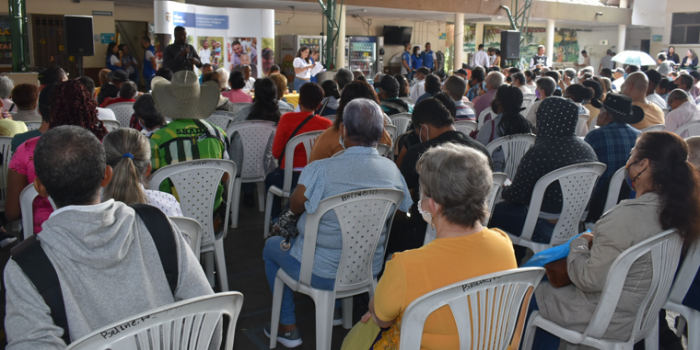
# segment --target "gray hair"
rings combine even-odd
[[[503,83],[505,79],[505,77],[502,73],[494,71],[489,73],[485,79],[486,84],[490,86],[493,89],[498,89]]]
[[[224,68],[220,68],[215,71],[215,72],[219,74],[220,78],[219,81],[221,90],[228,88],[229,72]]]
[[[441,145],[431,148],[422,155],[417,164],[417,170],[420,175],[420,187],[423,195],[429,197],[442,206],[441,215],[449,222],[465,227],[472,227],[478,223],[485,221],[489,214],[487,202],[493,180],[487,157],[476,149],[459,144],[445,143]]]
[[[576,73],[575,69],[571,68],[567,68],[563,71],[564,75],[565,75],[569,77],[570,79],[574,79],[576,77]]]
[[[0,80],[0,98],[5,99],[9,98],[11,96],[14,86],[13,82],[9,77],[5,76],[3,76]]]
[[[668,103],[669,103],[675,100],[684,101],[689,101],[690,98],[687,92],[681,89],[674,89],[674,90],[670,92],[667,98]]]
[[[364,98],[357,98],[346,104],[343,113],[343,124],[347,133],[347,138],[356,143],[363,146],[375,147],[383,135],[384,127],[384,123],[383,113],[380,107],[374,101]]]
[[[349,69],[345,68],[340,68],[336,74],[335,76],[335,80],[339,87],[339,90],[342,90],[348,84],[353,81],[354,77],[352,72]]]

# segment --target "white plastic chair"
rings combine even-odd
[[[214,260],[209,255],[205,261],[205,269],[210,283],[214,286],[214,262],[217,269],[218,277],[222,291],[228,291],[228,283],[224,253],[223,240],[227,233],[231,203],[233,185],[236,172],[236,164],[230,160],[208,159],[200,159],[172,164],[157,170],[152,176],[148,188],[157,189],[164,180],[169,179],[177,191],[178,197],[184,216],[197,220],[201,224],[204,231],[201,241],[201,253],[213,252]],[[226,195],[226,210],[221,232],[217,234],[214,230],[214,205],[216,198],[217,187],[225,173],[229,173],[229,178],[225,185]]]
[[[175,350],[198,349],[208,349],[219,324],[223,325],[223,317],[228,316],[230,320],[226,329],[221,333],[226,342],[224,349],[231,350],[233,346],[235,328],[243,302],[243,295],[238,292],[227,292],[214,294],[180,301],[138,314],[97,330],[71,343],[65,350],[149,350],[170,349]]]
[[[595,162],[584,162],[563,167],[549,173],[538,180],[533,190],[525,223],[521,235],[517,236],[508,233],[513,243],[530,249],[535,253],[566,242],[572,237],[579,233],[579,224],[582,219],[597,180],[606,169],[606,164]],[[532,237],[539,215],[546,188],[556,181],[560,184],[562,196],[562,211],[554,228],[550,242],[546,243],[533,242]]]
[[[275,132],[276,126],[274,122],[270,121],[251,120],[233,124],[225,131],[231,141],[235,133],[239,134],[243,148],[243,157],[242,164],[239,165],[240,171],[240,176],[235,179],[232,199],[231,228],[236,228],[238,225],[239,205],[241,188],[242,183],[256,183],[257,187],[259,209],[262,213],[265,209],[265,164],[264,164],[266,148],[271,135]]]
[[[408,131],[409,126],[412,120],[412,115],[409,113],[399,113],[394,115],[390,116],[392,123],[396,128],[397,135],[401,135]]]
[[[7,177],[9,166],[10,161],[12,156],[11,145],[12,137],[0,136],[0,152],[2,155],[2,161],[0,175],[0,212],[4,212],[7,193]]]
[[[328,119],[333,123],[335,123],[335,121],[337,117],[337,115],[326,115],[328,116],[323,116],[323,117]]]
[[[479,130],[483,127],[487,115],[491,114],[491,119],[494,119],[496,116],[493,112],[491,108],[492,107],[488,107],[479,114],[478,119],[478,130]]]
[[[490,193],[488,197],[488,207],[490,215],[492,216],[495,205],[497,201],[498,195],[503,185],[508,178],[507,174],[498,172],[492,174],[493,180],[492,188]],[[487,226],[489,219],[488,217],[484,226]]]
[[[610,179],[609,187],[603,212],[604,213],[608,211],[618,204],[618,200],[620,193],[620,191],[624,181],[625,172],[625,167],[623,166],[614,173]]]
[[[522,107],[526,108],[530,106],[534,101],[536,99],[529,97],[523,97],[523,102],[521,106]]]
[[[515,134],[498,138],[487,145],[487,150],[491,156],[495,150],[501,147],[504,155],[505,163],[504,171],[508,176],[509,179],[514,179],[517,171],[518,166],[522,158],[529,149],[534,145],[536,138],[535,134]]]
[[[366,189],[335,195],[321,201],[316,211],[312,214],[307,213],[300,272],[298,280],[291,278],[280,268],[277,273],[274,286],[270,338],[270,349],[276,348],[277,337],[284,286],[288,286],[291,290],[308,295],[314,300],[316,307],[316,344],[318,350],[326,350],[331,348],[332,323],[335,299],[343,299],[343,326],[347,329],[352,328],[352,296],[368,292],[372,297],[377,283],[373,276],[373,258],[383,232],[388,235],[395,210],[403,200],[404,195],[402,191],[394,189]],[[338,218],[343,241],[334,290],[330,291],[314,289],[311,285],[312,273],[319,225],[323,214],[334,210]],[[385,237],[385,248],[389,237]]]
[[[670,111],[668,108],[661,108],[664,113],[664,116],[667,116]]]
[[[34,187],[33,183],[31,183],[24,188],[20,194],[20,208],[22,216],[22,224],[24,235],[24,240],[30,237],[34,234],[33,217],[33,207],[32,205],[34,200],[38,195],[38,193]],[[55,205],[51,199],[50,202],[54,210],[56,209]]]
[[[474,131],[477,129],[477,123],[474,121],[462,120],[460,121],[455,121],[454,125],[456,130],[461,132],[468,136],[469,135]]]
[[[226,111],[215,111],[210,117],[205,120],[217,126],[223,130],[227,130],[229,126],[234,120],[234,113]]]
[[[293,109],[285,108],[279,108],[279,110],[281,114],[282,115],[286,113],[294,112],[294,110]]]
[[[384,144],[378,144],[376,148],[377,148],[377,150],[382,157],[387,157],[391,151],[391,146]]]
[[[236,103],[232,103],[232,109],[230,112],[234,114],[237,113],[244,108],[250,106],[252,106],[252,103],[240,102]]]
[[[120,122],[119,121],[111,120],[101,120],[103,123],[108,132],[111,132],[120,128],[121,126]]]
[[[134,113],[133,106],[134,102],[119,102],[121,103],[116,103],[108,105],[107,108],[111,109],[114,113],[117,121],[122,125],[128,126],[130,122],[131,118]]]
[[[398,98],[406,102],[411,105],[414,105],[415,104],[412,98],[407,96],[403,97],[400,97]]]
[[[399,134],[397,132],[397,127],[393,125],[391,125],[385,124],[384,127],[385,131],[390,135],[392,141],[392,145],[396,143],[396,139]]]
[[[641,130],[642,133],[646,132],[655,131],[661,131],[665,130],[665,125],[663,124],[657,124],[648,127]]]
[[[450,308],[458,330],[460,349],[477,349],[504,350],[510,346],[513,340],[513,349],[518,349],[519,339],[512,339],[516,329],[521,329],[533,294],[544,274],[544,268],[522,268],[502,271],[473,278],[438,289],[415,299],[406,309],[402,318],[400,334],[400,350],[420,350],[424,326],[429,315],[446,305]]]
[[[692,121],[690,122],[685,124],[679,127],[675,132],[676,134],[681,136],[687,138],[700,135],[700,121]],[[687,132],[687,135],[683,135],[684,132]]]
[[[203,228],[199,222],[191,218],[175,216],[172,216],[168,218],[176,225],[183,235],[189,236],[189,245],[198,261],[200,257],[201,239],[203,235]]]
[[[677,336],[682,336],[686,324],[688,328],[688,345],[687,349],[700,349],[700,312],[681,303],[687,294],[690,287],[700,266],[700,245],[696,242],[690,246],[684,259],[670,291],[668,299],[663,307],[664,309],[681,314],[677,328]]]
[[[30,131],[39,129],[42,123],[43,122],[35,121],[26,121],[25,124],[29,132]]]
[[[531,349],[537,326],[571,344],[580,344],[601,349],[627,349],[632,350],[635,343],[644,339],[646,349],[658,349],[658,315],[667,298],[679,260],[682,246],[682,240],[675,230],[667,230],[627,249],[615,259],[608,273],[606,281],[595,311],[585,331],[581,333],[562,327],[544,318],[536,311],[531,314],[525,334],[523,349]],[[630,268],[639,258],[651,254],[653,276],[650,287],[637,313],[629,340],[625,342],[602,339],[609,325],[621,295]]]
[[[305,150],[307,158],[307,163],[310,156],[311,151],[316,139],[325,130],[319,130],[298,135],[288,141],[286,148],[284,157],[285,161],[284,183],[282,189],[276,186],[271,186],[268,190],[266,201],[264,224],[264,238],[267,238],[269,233],[272,207],[273,203],[273,196],[277,196],[283,198],[290,198],[292,187],[292,178],[295,149],[301,144]]]

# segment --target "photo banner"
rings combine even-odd
[[[266,75],[274,62],[274,10],[208,7],[169,1],[154,1],[154,20],[155,34],[168,34],[169,43],[160,43],[156,50],[161,50],[174,40],[173,33],[176,26],[186,27],[187,33],[187,42],[195,48],[203,64],[208,63],[217,68],[224,68],[230,72],[243,69],[247,64],[251,69],[251,76],[255,78]],[[160,52],[156,52],[156,56],[161,58]]]

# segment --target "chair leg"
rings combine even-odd
[[[333,312],[335,303],[335,297],[333,292],[323,292],[318,294],[315,300],[316,320],[316,346],[317,350],[329,350],[331,347]]]
[[[281,306],[283,295],[284,288],[285,284],[280,278],[276,278],[273,293],[272,312],[270,334],[270,349],[274,349],[276,347],[277,343],[278,330],[281,313]]]
[[[273,203],[273,198],[274,194],[270,192],[268,192],[266,197],[264,223],[264,239],[267,239],[270,229],[271,212]]]
[[[342,316],[343,328],[347,329],[351,329],[353,325],[352,323],[353,309],[353,296],[342,299]]]
[[[204,268],[207,279],[210,285],[214,288],[215,286],[215,279],[214,268],[215,264],[214,260],[215,256],[215,252],[212,251],[203,253],[201,254],[204,255]]]
[[[697,311],[693,311],[693,314],[689,315],[687,320],[688,334],[688,349],[700,349],[700,319],[700,315]]]
[[[230,222],[231,220],[230,228],[237,228],[240,204],[241,181],[240,177],[236,177],[234,181],[234,186],[232,195],[230,209],[231,207],[231,217]]]
[[[265,209],[265,185],[264,181],[261,181],[256,183],[257,187],[257,194],[259,211],[264,213]]]
[[[225,292],[229,291],[227,272],[223,243],[223,238],[215,240],[215,249],[216,267],[220,284],[221,291]]]
[[[645,350],[658,350],[659,340],[659,324],[657,321],[654,326],[654,328],[644,340],[645,346]]]

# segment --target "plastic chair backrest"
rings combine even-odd
[[[670,111],[668,108],[662,108],[662,110],[664,114],[664,116],[667,116]]]
[[[195,219],[201,224],[204,231],[201,241],[203,245],[212,244],[214,239],[214,206],[218,186],[225,172],[229,174],[229,178],[226,184],[227,194],[226,198],[231,198],[236,171],[236,164],[230,160],[210,159],[200,159],[168,165],[156,171],[151,177],[149,188],[157,189],[165,179],[169,179],[176,190],[181,207],[184,216]],[[224,236],[228,227],[231,200],[227,201],[223,229]]]
[[[33,183],[31,183],[25,187],[20,194],[20,208],[22,216],[22,225],[24,233],[24,240],[30,237],[34,234],[33,217],[33,203],[34,199],[38,196],[38,193],[34,187]],[[55,211],[56,208],[52,200],[49,201]]]
[[[270,137],[276,130],[276,124],[271,121],[252,120],[232,124],[226,131],[229,141],[233,139],[234,134],[239,133],[243,147],[243,157],[242,164],[239,165],[241,178],[246,179],[250,178],[257,179],[265,177],[264,160],[266,148]]]
[[[376,148],[377,148],[377,150],[382,157],[386,157],[389,153],[391,151],[391,147],[387,145],[383,144],[378,144]]]
[[[328,119],[333,123],[335,123],[335,121],[337,117],[337,115],[329,115],[325,116],[321,116]]]
[[[405,350],[420,350],[424,326],[428,316],[445,305],[449,306],[458,329],[460,349],[476,349],[505,350],[511,343],[511,339],[517,327],[523,327],[518,316],[527,312],[532,293],[544,275],[544,268],[522,268],[502,271],[473,278],[438,289],[415,299],[406,309],[402,317],[400,336],[400,349]]]
[[[521,106],[526,108],[531,105],[534,101],[534,98],[527,97],[523,97],[523,102]]]
[[[210,117],[206,119],[210,123],[217,126],[223,130],[227,130],[227,129],[234,120],[234,113],[226,111],[215,111]],[[227,136],[231,136],[227,134]]]
[[[201,241],[203,234],[203,229],[200,223],[193,219],[185,217],[178,217],[172,216],[168,218],[178,227],[182,234],[188,236],[190,240],[190,247],[198,261],[200,256]]]
[[[504,171],[508,176],[509,179],[514,179],[517,171],[518,166],[522,158],[529,149],[534,145],[536,138],[535,134],[515,134],[498,138],[488,144],[487,149],[491,156],[495,150],[501,147],[503,152],[505,161],[504,166]]]
[[[12,137],[0,136],[0,152],[2,155],[2,161],[0,175],[0,208],[4,211],[7,193],[7,178],[9,166],[10,161],[12,156],[11,145]]]
[[[26,121],[25,124],[29,132],[30,131],[39,129],[42,123],[43,122],[33,121]]]
[[[488,205],[489,213],[492,214],[496,203],[496,199],[500,189],[508,178],[507,174],[498,172],[492,174],[493,180],[492,188],[489,194],[488,199]]]
[[[357,289],[373,283],[373,257],[382,234],[385,229],[387,235],[390,231],[390,225],[396,210],[403,200],[404,195],[402,191],[394,189],[364,189],[340,194],[323,199],[314,213],[307,213],[299,282],[310,287],[318,230],[321,219],[325,213],[334,210],[338,219],[343,239],[342,252],[336,277],[335,291],[340,292]],[[389,241],[387,236],[384,242]]]
[[[625,173],[625,167],[623,166],[614,173],[610,179],[608,191],[606,201],[604,206],[603,213],[608,211],[618,204],[618,199],[620,194],[621,186],[623,185]]]
[[[693,282],[697,272],[700,268],[700,244],[696,240],[689,248],[679,270],[669,294],[668,300],[672,302],[680,305],[687,294],[690,287]]]
[[[117,120],[121,125],[128,126],[130,122],[131,118],[134,113],[133,106],[134,102],[119,102],[121,103],[116,103],[108,105],[107,108],[111,109],[114,113]]]
[[[397,135],[404,134],[408,129],[411,122],[412,115],[409,113],[401,113],[390,116],[393,125],[396,126],[396,131]]]
[[[692,121],[683,125],[678,128],[677,129],[675,133],[681,136],[686,138],[700,135],[700,121]],[[687,135],[683,135],[684,132],[687,132]]]
[[[399,97],[399,99],[400,99],[410,104],[410,105],[414,105],[414,102],[412,98],[410,97],[407,96],[403,97]]]
[[[301,144],[305,148],[307,163],[310,158],[310,154],[317,137],[322,134],[325,130],[314,131],[300,134],[291,139],[287,143],[285,153],[285,171],[284,176],[283,193],[291,194],[291,188],[294,157],[294,153],[297,147]]]
[[[221,337],[226,339],[225,350],[233,349],[234,332],[243,302],[243,295],[238,292],[224,292],[185,300],[170,304],[133,316],[97,330],[71,343],[65,350],[104,350],[108,349],[133,350],[154,350],[165,349],[176,350],[199,349],[208,349],[219,324],[224,325],[223,317],[227,315],[230,319]]]
[[[103,123],[108,132],[111,132],[120,128],[121,126],[120,122],[115,120],[102,120]]]
[[[294,112],[294,110],[293,109],[285,108],[279,108],[279,110],[282,115],[286,113]]]
[[[391,125],[385,124],[384,127],[385,131],[389,134],[392,140],[392,144],[395,144],[396,140],[396,138],[399,134],[397,132],[397,127],[393,125]]]
[[[346,151],[344,150],[342,150],[332,155],[331,158],[333,157],[337,157],[341,155]]]
[[[658,321],[658,314],[667,299],[679,261],[683,242],[676,230],[671,229],[645,240],[627,249],[618,256],[612,264],[607,276],[606,282],[592,318],[583,335],[600,339],[608,328],[621,295],[630,267],[640,258],[650,253],[652,262],[652,279],[650,287],[643,300],[636,316],[630,339],[638,340],[654,331]]]
[[[534,230],[540,211],[546,188],[557,180],[561,188],[562,198],[562,211],[552,233],[550,244],[554,246],[564,243],[574,236],[579,233],[579,226],[597,180],[606,169],[606,164],[595,162],[586,162],[566,166],[548,173],[537,181],[533,190],[526,221],[521,236],[530,238]]]
[[[244,108],[253,105],[252,103],[240,102],[236,103],[232,103],[232,109],[230,112],[235,114],[236,113],[237,113]]]
[[[657,124],[648,127],[641,130],[642,133],[646,132],[655,131],[661,131],[665,130],[665,125],[663,124]]]
[[[475,121],[461,120],[459,121],[455,121],[454,125],[456,130],[461,132],[468,136],[469,135],[474,131],[477,129],[477,124]]]
[[[478,129],[480,130],[483,126],[485,122],[486,116],[493,113],[492,109],[489,107],[488,107],[479,114],[478,119]],[[494,119],[494,116],[492,115],[491,119]]]

